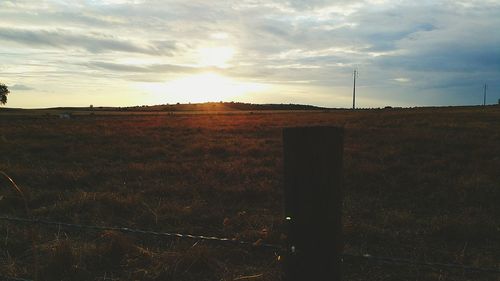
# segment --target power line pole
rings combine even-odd
[[[355,102],[356,86],[356,79],[358,75],[358,73],[356,69],[353,72],[353,106],[352,108],[354,111],[355,107]]]
[[[486,95],[488,87],[488,86],[485,82],[484,87],[484,91],[483,102],[483,106],[487,105],[486,104]]]

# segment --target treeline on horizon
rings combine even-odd
[[[324,110],[329,108],[310,105],[294,104],[257,104],[237,102],[206,102],[204,103],[179,103],[171,104],[149,105],[132,106],[124,107],[96,106],[91,105],[87,107],[61,107],[45,108],[49,110],[66,110],[113,111],[190,111],[236,111],[269,110]],[[16,108],[0,108],[4,110],[16,110]]]
[[[86,107],[62,107],[40,108],[34,110],[56,110],[71,111],[75,110],[80,111],[119,111],[126,112],[145,111],[163,112],[192,111],[205,111],[209,112],[226,111],[286,111],[305,110],[310,111],[319,110],[349,110],[352,108],[333,108],[302,104],[283,103],[277,104],[258,104],[238,102],[206,102],[202,103],[181,103],[153,105],[147,105],[127,106],[123,107],[117,106],[95,106],[91,105]],[[405,107],[395,106],[373,107],[361,107],[355,109],[357,110],[403,109],[460,108],[483,107],[483,105],[450,105],[446,106],[421,106]],[[0,110],[7,111],[29,110],[31,109],[0,107]],[[487,108],[491,106],[495,107],[500,105],[500,101],[499,104],[487,105]]]

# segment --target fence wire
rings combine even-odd
[[[31,219],[5,216],[1,216],[0,220],[14,222],[26,223],[44,225],[55,226],[67,228],[84,229],[98,231],[115,231],[145,235],[149,235],[172,238],[176,238],[208,241],[217,242],[230,243],[254,247],[257,248],[265,248],[277,250],[281,249],[281,245],[262,243],[259,240],[255,242],[245,241],[229,238],[225,238],[213,236],[198,235],[166,232],[160,232],[122,227],[99,226],[93,225],[86,225],[80,224],[59,222],[40,219]]]
[[[128,233],[157,236],[162,237],[198,240],[226,243],[230,243],[238,245],[250,246],[254,248],[267,248],[287,254],[288,250],[281,245],[246,241],[239,240],[235,239],[212,236],[187,234],[167,232],[160,232],[122,227],[99,226],[60,222],[40,219],[33,219],[5,216],[0,216],[0,220],[4,221],[44,225],[78,229],[83,229],[99,231],[116,231]],[[379,256],[367,254],[362,254],[342,253],[342,262],[345,263],[355,259],[396,265],[423,266],[435,268],[460,270],[472,272],[479,272],[500,274],[500,269],[494,268],[487,268],[477,267],[452,263],[444,263],[420,261],[410,259],[391,257]],[[14,277],[9,277],[0,275],[0,280],[4,280],[33,281],[33,280]]]
[[[358,259],[389,264],[400,265],[426,266],[428,267],[450,269],[465,270],[463,271],[478,272],[493,273],[500,274],[500,269],[475,267],[453,263],[439,263],[435,262],[419,261],[410,259],[390,257],[381,256],[377,256],[366,254],[359,255],[348,253],[343,253],[343,260],[352,259]]]
[[[32,279],[28,279],[15,277],[0,275],[0,280],[11,281],[33,281]]]

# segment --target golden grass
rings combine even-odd
[[[345,162],[344,231],[347,251],[494,267],[500,266],[500,189],[498,183],[500,176],[500,107],[481,107],[315,112],[204,114],[81,114],[70,120],[58,119],[55,115],[0,113],[0,170],[6,171],[29,195],[29,204],[35,216],[76,223],[124,226],[162,231],[214,235],[256,241],[266,236],[265,242],[280,243],[283,230],[282,154],[281,129],[288,126],[338,125],[346,127]],[[258,276],[250,280],[280,280],[280,267],[273,253],[203,242],[168,240],[117,233],[80,232],[63,229],[32,227],[36,232],[41,259],[40,274],[47,280],[103,280],[108,277],[123,280],[232,280],[248,276]],[[346,280],[492,280],[493,276],[455,271],[445,272],[414,267],[385,266],[366,264],[347,264],[345,270]],[[29,233],[25,226],[0,222],[0,273],[32,278],[32,255],[29,245]],[[22,203],[4,193],[0,208],[2,214],[23,216]]]

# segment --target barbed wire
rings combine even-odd
[[[29,217],[33,217],[32,214],[31,210],[28,205],[28,200],[22,188],[19,187],[16,183],[8,174],[3,171],[0,170],[0,175],[1,175],[6,178],[9,182],[11,187],[12,188],[20,195],[23,201],[24,206],[26,215]],[[38,273],[39,265],[38,252],[38,248],[36,247],[35,238],[35,234],[32,228],[31,230],[30,228],[29,232],[31,243],[31,245],[34,255],[33,265],[35,274],[34,275],[34,281],[38,281]]]
[[[15,277],[0,275],[0,280],[11,281],[34,281],[31,279],[27,279],[23,278]]]
[[[277,250],[282,249],[281,245],[265,243],[262,243],[260,239],[255,242],[239,240],[232,238],[225,238],[213,236],[199,235],[188,234],[168,232],[161,232],[123,227],[100,226],[92,225],[86,225],[80,224],[59,222],[40,219],[31,219],[6,216],[0,216],[0,220],[14,222],[29,223],[33,224],[48,225],[69,228],[86,229],[100,231],[117,231],[121,232],[148,235],[159,236],[173,238],[200,240],[216,242],[232,243],[241,245],[250,246],[257,248],[265,248]]]
[[[253,242],[213,236],[187,234],[167,232],[161,232],[121,227],[99,226],[60,222],[40,219],[31,219],[7,216],[0,216],[0,220],[12,222],[27,223],[80,229],[84,229],[100,231],[117,231],[121,232],[164,237],[173,238],[188,239],[210,241],[215,242],[230,243],[258,248],[266,248],[285,253],[288,251],[282,245],[265,243],[261,243],[260,240]],[[368,261],[399,265],[409,265],[461,270],[475,272],[482,272],[500,274],[500,269],[492,268],[487,268],[477,267],[453,263],[444,263],[421,261],[403,258],[390,257],[367,254],[342,253],[342,262],[344,263],[349,259],[360,259]],[[31,281],[33,280],[19,278],[7,277],[0,275],[0,279],[9,280]]]
[[[475,267],[471,266],[458,264],[454,263],[441,263],[435,262],[419,261],[410,259],[390,257],[381,256],[377,256],[366,254],[359,255],[348,253],[342,253],[343,258],[349,258],[362,259],[366,260],[392,264],[402,264],[420,266],[424,266],[438,268],[449,268],[462,270],[467,271],[471,271],[491,273],[500,273],[500,269]]]

